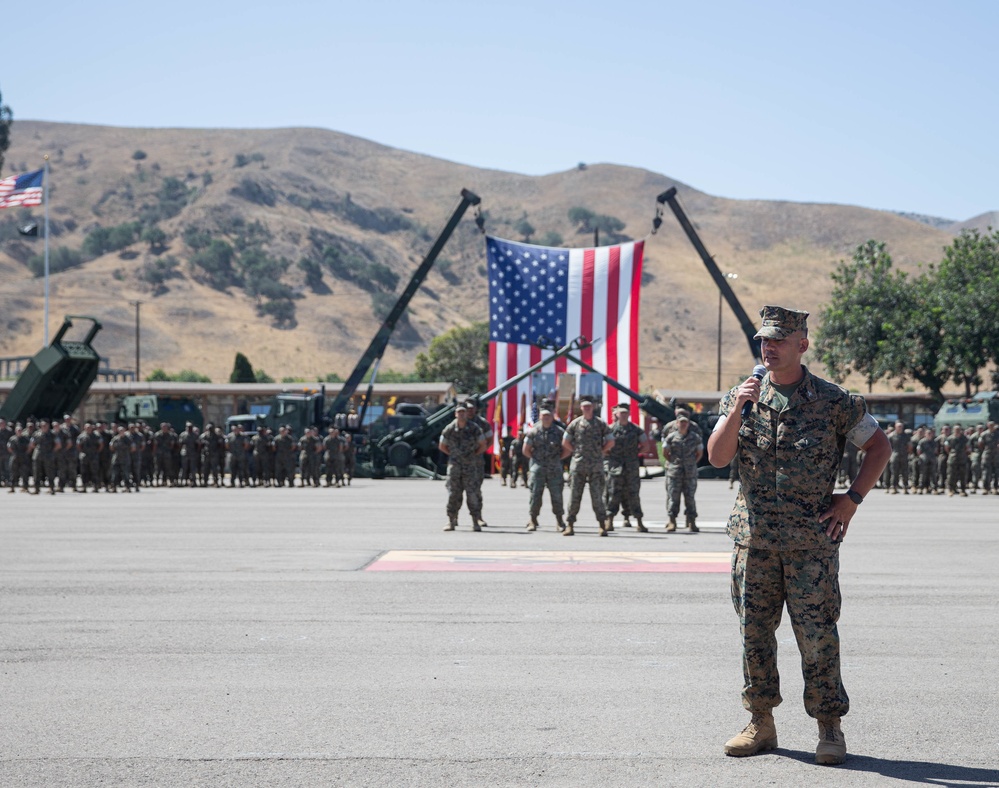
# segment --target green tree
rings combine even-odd
[[[275,379],[260,368],[255,371],[255,381],[258,383],[274,383]]]
[[[3,163],[5,154],[10,144],[11,134],[11,129],[13,122],[13,114],[11,108],[2,102],[2,93],[0,93],[0,174],[2,174]]]
[[[816,345],[819,357],[835,380],[841,381],[854,372],[862,374],[870,385],[883,378],[893,376],[884,353],[904,332],[912,305],[912,297],[905,273],[893,270],[893,263],[884,243],[869,241],[857,248],[850,262],[841,261],[832,275],[834,286],[831,302],[820,315],[821,328]]]
[[[583,207],[577,206],[569,209],[568,214],[568,218],[573,224],[578,225],[579,232],[592,232],[593,228],[591,223],[596,216],[594,212]]]
[[[457,327],[432,339],[427,352],[418,354],[415,364],[416,373],[421,381],[452,381],[458,390],[464,392],[484,392],[488,384],[488,324],[483,322],[464,327]]]
[[[165,248],[167,237],[167,233],[156,225],[144,228],[141,234],[141,240],[149,245],[150,252],[155,253],[162,252]]]
[[[548,231],[539,239],[538,243],[543,246],[554,247],[562,247],[564,243],[563,236],[557,232],[553,231]]]
[[[235,356],[234,366],[229,379],[229,383],[252,383],[256,382],[256,377],[252,366],[247,357],[242,352],[237,352]]]
[[[524,242],[529,243],[531,238],[536,231],[533,225],[532,226],[525,216],[517,222],[515,229],[521,236]]]
[[[964,386],[966,396],[972,396],[972,388],[982,385],[981,371],[990,362],[999,362],[999,256],[999,230],[982,235],[978,230],[965,230],[944,252],[944,257],[934,271],[938,298],[946,307],[939,315],[944,341],[942,351],[945,365],[950,371],[953,382]]]

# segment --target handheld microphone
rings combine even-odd
[[[762,381],[767,372],[766,367],[762,365],[756,365],[753,370],[752,377]],[[746,401],[742,407],[741,418],[744,420],[748,418],[751,412],[754,403],[751,401]]]

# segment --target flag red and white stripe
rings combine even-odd
[[[636,392],[639,386],[639,307],[644,241],[639,241],[603,247],[576,249],[552,249],[487,238],[490,282],[490,310],[489,381],[490,389],[542,360],[546,352],[531,343],[544,336],[560,346],[581,335],[593,344],[577,353],[580,359]],[[531,423],[532,385],[530,377],[501,395],[503,420],[513,434],[522,423]],[[609,422],[613,407],[628,397],[602,381],[602,417]],[[541,372],[576,374],[578,383],[581,367],[561,357]],[[632,417],[637,422],[639,415],[637,404],[631,401]],[[490,421],[495,407],[490,403]]]

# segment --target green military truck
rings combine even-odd
[[[155,429],[163,422],[171,424],[178,433],[185,431],[188,421],[201,430],[205,424],[201,408],[191,398],[156,394],[126,395],[120,401],[118,410],[109,420],[121,423],[127,423],[141,420]]]
[[[970,426],[975,426],[992,421],[999,422],[999,392],[995,391],[979,393],[970,398],[952,399],[946,400],[934,417],[934,428],[938,434],[942,426],[954,426],[959,425],[966,429]]]

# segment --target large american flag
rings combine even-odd
[[[605,247],[571,249],[543,247],[486,237],[490,301],[489,386],[490,390],[541,360],[546,352],[534,345],[540,338],[561,347],[582,334],[593,344],[577,354],[581,360],[637,392],[639,370],[638,341],[640,288],[644,240]],[[501,395],[501,419],[513,435],[521,423],[533,423],[533,392],[530,377]],[[609,421],[611,409],[626,396],[601,381],[603,418]],[[580,376],[580,367],[562,357],[541,371],[555,375],[568,372]],[[495,424],[496,399],[490,402],[487,418]],[[633,420],[639,417],[637,404],[631,402]],[[499,440],[501,430],[497,429],[494,440]]]
[[[15,176],[13,176],[0,180],[0,209],[18,206],[37,206],[42,204],[43,194],[43,181],[44,169]]]

